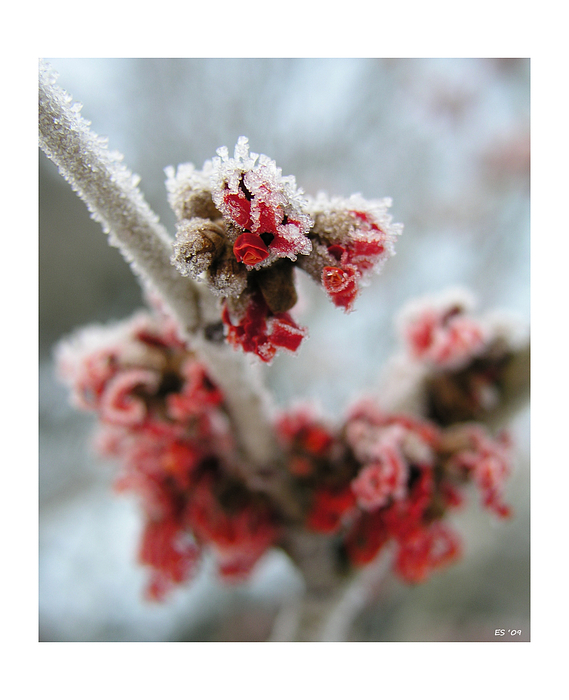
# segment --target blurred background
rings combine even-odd
[[[344,315],[308,279],[300,279],[301,297],[297,318],[311,330],[297,357],[280,356],[263,372],[281,406],[299,398],[315,400],[330,417],[340,417],[348,401],[377,384],[382,365],[395,349],[394,314],[411,298],[461,284],[476,294],[480,310],[501,309],[529,327],[529,235],[530,59],[496,59],[47,59],[59,74],[59,84],[84,106],[82,114],[141,179],[140,188],[165,226],[173,233],[175,220],[166,200],[164,167],[190,161],[200,168],[224,144],[231,152],[240,134],[249,137],[251,151],[268,155],[307,192],[347,196],[358,191],[366,198],[393,197],[393,219],[405,225],[394,256],[357,300],[354,314]],[[262,561],[249,584],[230,589],[217,582],[207,561],[196,579],[160,606],[142,601],[145,573],[135,563],[140,524],[136,501],[112,495],[113,465],[99,460],[89,446],[94,419],[67,406],[67,393],[54,376],[52,345],[79,325],[123,319],[142,305],[142,295],[130,269],[51,162],[40,153],[39,172],[40,216],[40,472],[39,595],[40,639],[46,641],[264,640],[281,600],[301,584],[285,557],[273,552]],[[351,634],[354,641],[511,641],[512,637],[494,637],[496,627],[522,631],[514,640],[529,640],[529,406],[516,417],[511,427],[517,446],[516,468],[508,492],[516,517],[499,525],[479,509],[475,493],[470,506],[455,519],[466,545],[463,561],[420,586],[410,588],[388,578],[377,601],[360,615]]]

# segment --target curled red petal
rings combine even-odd
[[[353,269],[344,269],[337,267],[328,266],[323,268],[322,281],[324,288],[330,297],[335,306],[341,307],[348,311],[350,310],[357,295],[358,291],[357,276]]]
[[[265,232],[275,234],[277,233],[277,229],[275,211],[269,205],[262,201],[258,201],[258,224],[254,227],[260,234]]]
[[[246,265],[253,266],[267,258],[269,254],[269,250],[263,241],[259,236],[252,233],[247,232],[240,235],[235,242],[233,250],[238,262],[242,262]]]
[[[274,346],[288,350],[295,353],[302,341],[307,335],[305,328],[297,326],[291,316],[287,313],[277,314],[271,319],[269,341]]]

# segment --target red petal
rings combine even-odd
[[[257,235],[252,233],[246,232],[239,236],[235,242],[233,250],[238,262],[242,262],[248,266],[252,266],[266,259],[269,254],[269,250],[261,238]]]
[[[236,224],[242,228],[248,229],[252,229],[252,221],[250,212],[251,204],[244,194],[240,193],[227,193],[223,195],[223,200],[226,206],[229,211],[228,215]]]
[[[325,289],[336,306],[349,310],[357,295],[358,289],[356,274],[354,270],[350,269],[346,270],[336,267],[324,267],[322,275],[322,282]]]

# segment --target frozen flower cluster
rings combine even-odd
[[[453,291],[440,296],[417,301],[409,305],[402,313],[400,323],[402,335],[410,353],[413,358],[430,366],[447,370],[460,368],[470,361],[485,345],[488,339],[488,330],[482,322],[471,315],[474,303],[469,295],[459,290]]]
[[[282,412],[274,419],[274,431],[282,453],[282,464],[295,506],[294,514],[247,482],[223,394],[179,335],[171,319],[156,302],[153,313],[142,312],[118,325],[84,329],[58,346],[58,366],[77,406],[98,414],[97,446],[104,455],[118,459],[122,467],[115,486],[140,496],[145,518],[139,558],[152,571],[147,595],[161,600],[171,587],[191,578],[206,548],[214,554],[220,576],[229,580],[242,581],[269,548],[282,546],[288,527],[328,536],[335,542],[338,570],[367,565],[387,546],[394,552],[393,571],[407,582],[419,582],[460,556],[461,540],[448,523],[447,514],[463,503],[466,484],[473,483],[480,493],[482,506],[501,519],[511,515],[504,494],[512,463],[511,444],[505,433],[494,437],[485,426],[450,403],[444,420],[433,410],[422,412],[384,410],[374,398],[359,399],[339,425],[333,426],[304,404]],[[504,336],[467,314],[454,296],[446,296],[446,305],[428,300],[415,303],[402,317],[404,348],[413,362],[424,363],[436,374],[427,376],[426,385],[436,398],[440,382],[457,383],[457,377],[483,375],[494,392],[499,394],[505,362]],[[253,297],[245,322],[257,324],[264,308],[260,297]],[[278,335],[284,316],[271,317],[271,333]],[[434,358],[444,346],[444,359],[433,367]],[[457,327],[471,331],[454,334]],[[260,305],[257,321],[253,312]],[[240,330],[230,325],[230,334]],[[269,337],[263,352],[269,352]],[[437,407],[433,399],[425,405]]]
[[[101,454],[119,459],[121,469],[115,485],[118,490],[137,493],[143,506],[145,522],[139,553],[140,562],[152,570],[147,592],[151,599],[161,599],[173,585],[186,581],[194,574],[205,546],[213,552],[221,575],[228,578],[245,576],[275,539],[278,527],[273,512],[263,495],[250,493],[232,474],[238,460],[222,393],[211,381],[204,367],[177,336],[175,328],[167,317],[141,313],[127,321],[109,328],[89,327],[58,346],[57,356],[60,375],[70,388],[76,406],[96,412],[99,421],[96,444]]]
[[[461,550],[460,538],[448,524],[447,514],[462,503],[466,484],[473,483],[480,492],[482,506],[501,518],[511,515],[503,494],[512,463],[510,439],[503,433],[494,438],[483,423],[450,414],[442,421],[436,415],[382,410],[375,399],[362,399],[351,408],[339,426],[330,425],[304,404],[278,414],[274,426],[297,515],[285,513],[272,497],[247,486],[222,392],[210,379],[205,368],[178,335],[176,326],[157,304],[155,313],[141,312],[126,322],[108,327],[88,327],[59,345],[58,370],[71,390],[75,405],[98,414],[97,446],[104,455],[118,459],[122,467],[115,486],[140,496],[146,521],[140,547],[140,561],[151,569],[148,597],[161,600],[171,587],[192,578],[205,548],[214,553],[220,575],[227,580],[243,580],[270,546],[282,546],[282,537],[289,525],[331,537],[336,544],[337,567],[360,567],[372,561],[388,544],[394,552],[394,572],[408,582],[422,582],[434,571],[456,560]],[[428,353],[429,347],[451,348],[436,370],[437,381],[456,382],[456,373],[483,373],[498,393],[504,357],[488,351],[504,339],[457,308],[456,298],[445,307],[426,301],[413,305],[414,314],[403,313],[404,346],[414,362],[431,362],[440,353]],[[462,317],[460,328],[481,329],[455,336],[453,323]],[[251,309],[263,301],[253,297],[246,322],[257,323]],[[272,333],[278,334],[282,316],[270,319]],[[438,385],[426,384],[436,394]]]
[[[295,353],[308,331],[298,325],[289,312],[296,305],[295,268],[303,269],[321,286],[335,305],[347,311],[351,311],[362,283],[394,253],[394,240],[403,227],[392,223],[388,214],[389,200],[367,201],[357,194],[349,198],[305,197],[292,175],[284,177],[280,168],[267,156],[250,153],[247,138],[240,137],[232,158],[225,147],[218,149],[218,156],[204,165],[200,172],[190,163],[167,169],[169,201],[178,219],[172,262],[182,275],[205,280],[213,292],[222,298],[223,318],[228,342],[269,362],[280,348]]]
[[[461,538],[445,520],[445,516],[463,502],[464,486],[470,482],[475,482],[482,494],[483,505],[499,517],[508,517],[509,510],[502,500],[505,481],[510,473],[511,457],[506,437],[495,439],[479,424],[468,424],[445,431],[428,421],[404,414],[384,413],[373,400],[363,400],[351,410],[341,429],[333,430],[306,408],[283,414],[277,425],[278,433],[289,454],[288,467],[305,502],[305,528],[335,538],[340,556],[346,565],[358,567],[368,564],[389,544],[395,549],[393,571],[408,583],[422,582],[435,571],[455,561],[461,554]]]
[[[526,380],[528,357],[525,365],[519,363],[519,354],[526,340],[521,340],[525,333],[514,320],[495,314],[478,315],[475,311],[474,299],[464,290],[452,289],[439,294],[415,300],[404,308],[398,319],[399,334],[402,342],[398,362],[410,372],[423,378],[417,384],[422,394],[422,413],[442,425],[450,425],[457,422],[484,421],[506,401],[512,385]]]

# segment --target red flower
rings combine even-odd
[[[220,575],[227,578],[242,578],[249,573],[256,563],[277,538],[278,529],[269,506],[243,493],[244,502],[230,512],[221,505],[216,494],[214,478],[207,474],[194,489],[187,507],[185,517],[190,528],[201,542],[211,547],[215,555]]]
[[[419,583],[424,581],[434,570],[447,565],[456,560],[460,555],[461,545],[460,540],[454,532],[439,521],[426,528],[417,528],[413,533],[408,535],[400,544],[400,548],[395,563],[395,572],[406,581],[412,583]]]
[[[343,516],[354,508],[355,504],[355,497],[349,486],[341,490],[321,489],[315,492],[312,507],[307,517],[306,526],[313,531],[324,533],[331,533],[335,531],[340,527]]]
[[[225,192],[223,195],[223,201],[226,206],[227,216],[243,229],[251,229],[253,225],[251,214],[251,202],[240,188],[237,193]]]
[[[366,510],[374,510],[387,504],[391,498],[401,498],[405,495],[408,467],[398,447],[389,443],[381,446],[378,460],[365,466],[351,483],[351,487],[357,499],[359,506]]]
[[[302,196],[302,191],[297,188],[293,177],[283,177],[280,169],[276,167],[276,163],[265,156],[250,154],[247,139],[241,137],[236,147],[234,158],[230,158],[226,149],[219,149],[220,157],[214,160],[213,180],[211,180],[213,201],[225,219],[242,230],[234,246],[234,252],[238,261],[254,267],[271,255],[271,262],[278,258],[287,257],[294,261],[299,255],[308,255],[313,246],[307,235],[313,222],[311,218],[304,210],[306,204]],[[259,237],[267,233],[267,244]]]
[[[156,392],[161,378],[157,372],[141,368],[133,368],[131,369],[123,369],[107,382],[101,397],[99,412],[102,421],[117,425],[132,426],[139,425],[146,419],[147,409],[145,403],[142,398],[135,393],[136,389],[145,390],[151,394]]]
[[[245,232],[239,236],[235,242],[233,249],[235,255],[238,261],[243,263],[248,266],[253,266],[269,257],[269,250],[261,238],[253,233]]]
[[[298,326],[287,312],[272,314],[262,295],[259,291],[251,297],[245,313],[236,324],[232,323],[228,308],[225,303],[222,312],[222,319],[227,331],[227,341],[235,347],[240,347],[246,352],[252,352],[265,362],[270,362],[274,357],[278,349],[284,349],[294,353],[306,335],[306,329]]]
[[[350,311],[358,292],[357,276],[355,270],[350,268],[345,269],[327,266],[323,268],[322,277],[322,283],[326,292],[327,292],[335,306],[342,307],[347,311]]]
[[[487,341],[487,333],[482,323],[469,314],[466,299],[448,297],[421,301],[409,306],[402,316],[402,327],[404,340],[414,359],[445,369],[458,369],[480,353]]]
[[[169,589],[174,585],[186,581],[193,573],[200,554],[198,547],[189,538],[178,523],[173,518],[157,521],[151,520],[147,522],[142,538],[139,554],[140,563],[150,566],[154,570],[146,593],[148,598],[155,600],[162,600]]]
[[[503,500],[503,494],[506,480],[511,471],[511,445],[507,434],[502,434],[494,440],[483,426],[472,425],[465,428],[470,441],[470,447],[455,454],[452,458],[452,467],[462,470],[472,477],[483,497],[483,505],[501,518],[508,518],[511,514],[511,509]]]

